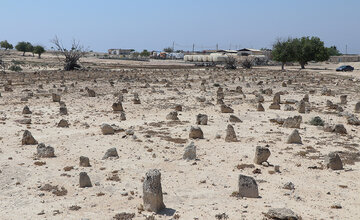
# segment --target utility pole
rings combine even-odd
[[[347,43],[346,46],[346,50],[345,55],[347,55]]]

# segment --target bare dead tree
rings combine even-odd
[[[253,66],[254,62],[252,58],[248,57],[247,57],[241,61],[241,66],[246,69],[251,69]]]
[[[79,41],[73,40],[70,51],[69,49],[68,51],[62,44],[57,37],[56,35],[55,38],[51,41],[55,46],[56,52],[57,58],[58,56],[59,61],[64,63],[64,69],[65,71],[69,71],[82,68],[81,67],[79,63],[78,63],[81,57],[83,57],[86,53],[86,51]],[[65,56],[65,59],[60,58],[60,54],[61,55]]]
[[[225,69],[236,69],[236,65],[237,61],[236,63],[236,58],[232,56],[228,56],[228,60],[227,58],[225,65]]]

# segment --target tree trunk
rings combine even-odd
[[[301,69],[305,69],[305,63],[300,63],[301,67]]]
[[[23,52],[23,57],[25,54],[25,52]]]
[[[40,59],[41,58],[41,54],[38,54],[38,58]]]
[[[282,70],[284,70],[284,67],[285,63],[283,62],[281,66]]]

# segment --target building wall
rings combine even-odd
[[[341,56],[331,56],[329,60],[331,62],[360,62],[360,55],[345,55]]]

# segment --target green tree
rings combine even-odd
[[[285,63],[289,62],[294,61],[296,60],[294,44],[293,43],[293,39],[289,38],[287,40],[283,40],[279,39],[273,45],[272,54],[273,60],[278,61],[282,63],[282,71],[284,68]]]
[[[306,64],[310,61],[314,61],[318,62],[325,61],[329,59],[329,55],[328,50],[324,46],[324,42],[319,39],[321,38],[315,37],[303,37],[301,38],[297,38],[292,41],[293,46],[295,49],[296,59],[299,63],[300,64],[302,69],[304,69]]]
[[[15,46],[16,50],[23,52],[23,56],[24,56],[26,52],[32,52],[33,50],[33,45],[32,47],[31,43],[22,41],[23,42],[20,42]]]
[[[145,57],[149,57],[150,56],[150,52],[148,50],[144,49],[140,54],[140,56]]]
[[[0,46],[1,48],[5,48],[5,50],[9,49],[13,49],[13,45],[7,42],[9,41],[5,40],[0,42]]]
[[[27,47],[26,52],[31,52],[34,57],[34,47],[31,43],[27,42]]]
[[[170,47],[166,47],[168,48],[164,48],[163,51],[169,53],[173,52],[173,49]]]
[[[38,45],[34,47],[32,52],[36,54],[38,54],[38,58],[40,59],[41,58],[41,54],[45,52],[45,51],[44,47],[43,47],[39,45]]]
[[[333,46],[326,48],[328,52],[329,56],[338,56],[342,55],[339,51],[336,46]]]

